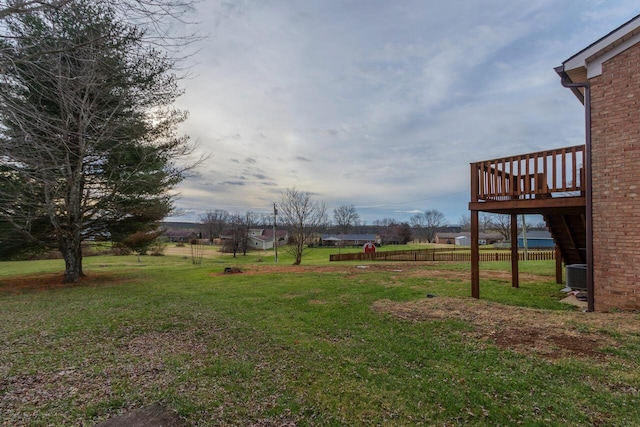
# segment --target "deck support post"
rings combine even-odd
[[[519,276],[518,259],[519,255],[518,248],[518,231],[517,214],[511,214],[510,226],[511,236],[511,258],[512,280],[512,287],[517,288],[519,287]]]
[[[472,210],[470,220],[471,224],[471,243],[471,293],[473,298],[480,298],[479,285],[479,212],[476,210]]]
[[[556,245],[555,248],[556,273],[556,282],[557,284],[561,284],[563,283],[562,274],[562,257],[559,246]]]

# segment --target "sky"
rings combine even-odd
[[[190,76],[181,83],[186,92],[175,105],[189,112],[189,119],[180,127],[209,159],[177,187],[176,212],[167,221],[195,222],[207,210],[223,209],[233,213],[269,213],[285,189],[296,188],[327,204],[330,219],[338,206],[353,205],[365,224],[385,217],[407,222],[416,213],[437,208],[451,224],[457,224],[462,215],[467,215],[470,196],[469,163],[479,161],[584,143],[584,108],[570,90],[562,87],[553,68],[640,13],[638,0],[319,0],[255,0],[221,1],[203,0],[193,15],[206,39],[196,44],[197,51],[191,58]]]

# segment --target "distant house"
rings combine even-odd
[[[165,231],[161,236],[167,238],[169,242],[186,243],[194,239],[199,239],[198,233],[190,230],[176,229],[170,229]]]
[[[251,229],[249,232],[249,247],[254,249],[265,250],[272,249],[274,241],[273,235],[273,229],[266,228],[264,229]],[[282,244],[286,243],[288,236],[287,230],[280,230],[276,229],[277,242],[277,246],[281,246]]]
[[[447,233],[437,232],[433,243],[440,244],[450,244],[458,246],[471,246],[471,233],[469,232]],[[500,234],[496,233],[479,233],[479,244],[482,245],[492,244],[503,241],[504,237]]]
[[[336,235],[325,234],[321,235],[320,244],[322,246],[332,246],[336,247],[343,246],[359,246],[369,242],[375,243],[379,244],[380,242],[375,234],[338,234]]]
[[[530,230],[526,231],[526,236],[527,248],[531,249],[544,248],[551,248],[555,247],[555,243],[553,238],[551,234],[548,230],[544,229],[545,230]],[[524,248],[524,240],[525,234],[521,233],[518,237],[518,248]]]
[[[458,245],[458,243],[456,243],[456,238],[458,238],[462,233],[439,232],[437,232],[434,238],[434,243],[439,244],[445,244]]]
[[[261,250],[268,250],[273,248],[274,239],[273,238],[273,228],[254,228],[248,230],[248,249]],[[224,230],[220,237],[221,243],[223,246],[233,240],[233,230],[227,229],[229,230]],[[286,243],[288,238],[288,232],[285,230],[276,230],[277,241],[277,245],[280,246]]]
[[[342,240],[339,238],[335,236],[331,235],[326,235],[326,234],[321,236],[320,242],[320,246],[330,247],[335,246],[341,246],[341,244]]]

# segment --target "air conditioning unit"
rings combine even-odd
[[[566,283],[567,287],[577,290],[587,290],[587,264],[572,264],[570,265],[566,265]]]

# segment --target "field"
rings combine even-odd
[[[272,252],[254,253],[234,259],[206,247],[201,264],[193,265],[189,248],[170,248],[165,257],[105,256],[85,258],[86,279],[73,286],[60,285],[63,261],[0,262],[0,426],[90,425],[155,403],[186,425],[252,425],[257,426],[332,425],[486,425],[631,426],[640,421],[640,313],[586,313],[558,301],[564,296],[554,282],[554,261],[521,261],[521,288],[511,289],[508,263],[481,264],[481,300],[469,299],[469,265],[452,263],[328,263],[328,250],[315,249],[295,268],[285,253],[275,265]],[[239,267],[241,274],[222,274],[225,267]]]

